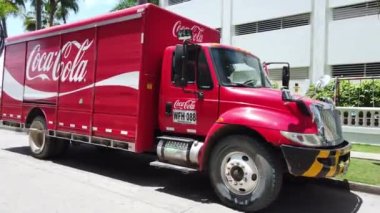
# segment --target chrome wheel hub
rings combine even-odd
[[[251,193],[255,190],[257,185],[260,180],[257,167],[255,163],[251,157],[247,154],[243,152],[232,152],[225,156],[222,162],[221,169],[221,175],[224,183],[230,191],[236,194],[241,195],[246,195]]]
[[[38,154],[42,152],[45,144],[45,136],[44,127],[42,123],[36,122],[38,123],[32,123],[34,124],[30,127],[29,134],[29,142],[32,152]]]

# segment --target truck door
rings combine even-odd
[[[216,78],[211,68],[211,59],[208,55],[208,49],[202,49],[195,51],[189,51],[188,62],[186,71],[187,73],[187,85],[184,87],[176,86],[174,82],[174,51],[171,57],[171,69],[164,73],[165,77],[162,77],[160,97],[160,127],[162,131],[178,134],[197,135],[205,136],[210,128],[215,122],[217,120],[219,111],[218,106],[218,86],[214,83]]]

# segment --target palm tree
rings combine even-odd
[[[150,3],[154,4],[159,5],[159,0],[119,0],[119,1],[111,11],[115,11],[120,10],[127,8],[132,7],[138,4]]]
[[[8,37],[6,20],[9,15],[15,15],[23,8],[25,8],[24,0],[0,0],[0,14],[1,24],[0,22],[3,32],[3,34],[5,38]]]
[[[37,24],[35,11],[30,11],[24,14],[23,25],[25,30],[28,31],[33,31],[37,30]],[[42,10],[40,25],[41,28],[40,29],[46,28],[48,25],[48,16],[45,11],[46,10]]]
[[[57,19],[62,20],[65,25],[67,23],[67,19],[69,11],[70,10],[71,10],[75,13],[77,13],[79,11],[79,7],[77,1],[69,0],[60,0],[60,3],[57,10],[57,14],[56,15]]]
[[[34,13],[36,17],[35,21],[36,29],[40,29],[46,27],[48,27],[59,24],[59,20],[62,20],[66,24],[69,12],[72,11],[76,14],[79,10],[78,0],[31,0],[32,5],[35,9],[35,13]],[[32,19],[27,14],[24,18],[29,17],[25,21],[24,25],[26,29],[30,29],[29,24]],[[45,15],[47,17],[41,17]]]
[[[59,1],[60,0],[47,0],[46,4],[45,2],[45,7],[48,14],[48,25],[49,27],[53,26],[54,21],[55,17],[55,13],[56,13]]]
[[[32,31],[36,30],[37,26],[35,25],[37,25],[35,15],[35,13],[31,12],[26,13],[28,14],[24,14],[24,17],[23,24],[26,31]]]
[[[35,21],[35,30],[37,30],[42,29],[42,21],[43,5],[45,4],[44,0],[31,0],[31,5],[34,9]],[[27,22],[31,20],[31,17],[28,17],[28,20],[24,20],[24,23],[25,21]],[[24,16],[26,17],[28,14]],[[23,24],[25,25],[25,23]]]
[[[31,0],[35,2],[36,19],[36,30],[38,30],[42,28],[42,17],[41,19],[42,14],[42,10],[43,0]]]
[[[46,4],[45,5],[46,11],[48,14],[48,25],[51,26],[55,25],[57,20],[62,20],[65,24],[67,21],[67,17],[70,10],[74,11],[76,14],[79,10],[79,7],[77,1],[78,0],[46,0]]]

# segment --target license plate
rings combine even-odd
[[[177,123],[188,124],[195,124],[197,123],[197,119],[196,112],[195,110],[174,110],[173,113],[173,122]]]

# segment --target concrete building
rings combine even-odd
[[[315,81],[325,74],[336,76],[363,76],[380,75],[380,19],[379,15],[380,9],[380,1],[371,0],[232,0],[160,0],[161,6],[167,9],[221,30],[222,43],[228,44],[246,49],[258,56],[264,61],[286,61],[291,63],[291,90],[294,90],[295,83],[300,83],[302,94],[306,91],[310,83]],[[281,77],[279,67],[273,67],[270,71],[270,75],[273,80],[279,81]]]

